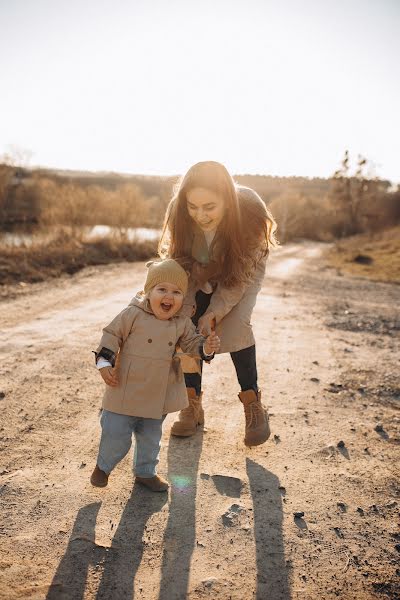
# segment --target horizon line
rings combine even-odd
[[[82,174],[105,175],[117,175],[129,177],[142,177],[171,178],[180,177],[185,173],[153,173],[106,170],[103,169],[99,170],[84,169],[44,166],[45,165],[7,165],[7,163],[0,163],[11,167],[23,169],[31,171],[37,170],[72,173]],[[333,174],[329,176],[311,175],[277,175],[269,173],[264,173],[239,172],[232,174],[232,178],[245,176],[258,177],[268,177],[280,179],[292,179],[297,178],[313,180],[312,179],[328,180],[333,178]],[[375,179],[384,182],[388,182],[393,186],[400,186],[400,179],[396,181],[391,179],[376,176],[374,177],[367,177],[364,179]]]

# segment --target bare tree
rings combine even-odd
[[[359,233],[363,230],[363,211],[365,211],[372,198],[375,198],[378,192],[378,178],[372,176],[371,165],[369,161],[361,155],[358,155],[356,166],[353,175],[350,170],[350,159],[348,150],[346,150],[339,169],[333,175],[333,185],[331,194],[335,203],[336,208],[336,212],[341,214],[342,231],[341,232],[342,237]]]
[[[4,154],[0,156],[0,162],[13,167],[27,168],[29,165],[33,155],[33,153],[30,149],[23,148],[17,145],[8,145],[7,150]]]
[[[335,172],[333,176],[333,185],[332,194],[335,201],[336,211],[341,214],[342,229],[341,236],[344,237],[353,233],[351,224],[353,211],[352,206],[353,202],[352,195],[350,171],[350,164],[349,151],[345,149],[345,153],[340,166]]]

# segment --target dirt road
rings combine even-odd
[[[93,365],[92,349],[97,345],[103,325],[129,301],[144,279],[144,266],[130,264],[88,269],[75,276],[48,283],[10,289],[11,296],[0,303],[1,511],[1,599],[121,599],[172,600],[177,599],[298,600],[400,598],[400,554],[398,478],[400,427],[398,367],[400,287],[344,277],[324,265],[320,245],[304,243],[285,247],[274,254],[254,314],[260,386],[271,414],[272,438],[263,446],[247,450],[242,443],[244,421],[233,366],[228,355],[219,356],[205,369],[204,386],[206,428],[190,440],[170,438],[171,415],[165,425],[160,470],[171,481],[171,493],[155,495],[132,486],[131,455],[112,473],[108,489],[92,489],[88,479],[95,463],[99,434],[98,415],[102,390],[101,380]]]

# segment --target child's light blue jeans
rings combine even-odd
[[[162,430],[162,425],[166,415],[159,419],[155,419],[123,415],[103,409],[100,421],[102,429],[97,466],[108,475],[127,454],[132,444],[132,434],[134,434],[136,443],[133,460],[133,469],[136,476],[150,478],[155,475],[160,453]]]

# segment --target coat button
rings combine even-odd
[[[148,343],[152,343],[152,339],[150,337],[148,340]]]
[[[171,346],[173,345],[173,342],[170,341],[169,343],[168,341],[168,345]]]

